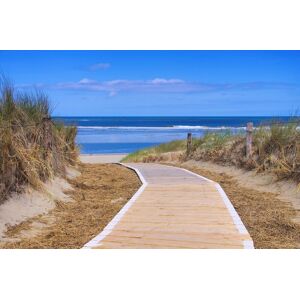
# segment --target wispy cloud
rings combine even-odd
[[[184,81],[180,79],[168,79],[160,78],[156,78],[154,79],[149,81],[150,83],[157,84],[173,84],[184,83]]]
[[[84,85],[97,83],[97,81],[86,78],[84,78],[79,81],[78,82],[79,85]]]
[[[110,68],[111,65],[108,63],[96,63],[98,64],[91,65],[89,68],[91,71],[102,70]]]
[[[168,79],[164,78],[156,78],[148,80],[131,80],[121,79],[106,81],[99,81],[88,78],[82,78],[81,80],[74,82],[63,82],[52,85],[42,84],[23,84],[16,86],[22,89],[33,88],[71,90],[93,91],[100,92],[105,92],[110,96],[114,96],[121,92],[145,92],[168,93],[204,93],[221,92],[223,93],[231,91],[248,91],[274,89],[286,89],[299,88],[300,86],[296,84],[283,82],[254,82],[232,83],[208,83],[193,81],[186,81],[181,79],[173,78]]]
[[[84,78],[76,82],[70,82],[58,83],[54,88],[63,89],[95,91],[101,91],[106,92],[111,96],[113,96],[120,92],[150,92],[173,93],[190,93],[194,92],[197,93],[223,91],[222,92],[233,90],[248,90],[271,89],[278,89],[296,87],[296,85],[282,82],[255,82],[233,83],[212,83],[192,82],[176,79],[155,78],[150,80],[123,80],[123,79],[107,81],[98,81],[86,78]]]

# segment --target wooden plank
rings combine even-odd
[[[238,231],[235,227],[229,226],[222,226],[215,224],[208,224],[204,227],[203,224],[192,224],[188,223],[188,224],[179,223],[175,224],[161,223],[156,223],[145,222],[141,223],[126,223],[126,228],[124,223],[115,227],[115,230],[120,231],[124,230],[125,231],[149,231],[154,232],[158,231],[169,232],[175,232],[188,234],[189,233],[194,234],[204,232],[210,233],[233,234],[238,233]]]
[[[211,233],[205,232],[195,232],[191,233],[191,232],[186,233],[174,231],[173,232],[157,231],[154,232],[150,231],[140,231],[136,230],[124,231],[114,230],[112,234],[105,240],[109,242],[109,239],[113,239],[121,237],[132,238],[148,239],[163,240],[180,241],[199,242],[205,241],[209,243],[210,242],[218,244],[218,243],[222,244],[225,243],[232,244],[232,241],[236,240],[238,241],[240,240],[240,236],[238,232],[232,233],[223,233],[215,232]]]
[[[178,241],[168,240],[150,239],[128,238],[120,238],[108,236],[105,240],[101,242],[101,245],[94,247],[100,249],[102,245],[107,247],[108,245],[119,244],[119,246],[109,247],[112,248],[132,248],[133,245],[135,249],[136,248],[142,249],[146,246],[150,246],[150,248],[156,248],[160,249],[169,248],[180,248],[201,249],[214,249],[219,248],[223,249],[234,248],[238,249],[239,248],[243,248],[243,245],[239,241],[233,240],[232,243],[221,243],[215,242],[217,243],[206,241],[205,239],[199,242],[189,241]]]
[[[148,185],[134,203],[111,229],[103,232],[104,238],[93,248],[193,248],[244,248],[244,241],[251,240],[249,233],[241,234],[235,224],[231,215],[214,183],[200,178],[181,169],[155,164],[131,164],[131,166],[138,169],[148,183]]]

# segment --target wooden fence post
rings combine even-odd
[[[191,152],[192,148],[192,133],[188,133],[187,136],[187,156],[189,156]]]
[[[251,158],[252,154],[252,150],[253,134],[253,124],[254,123],[250,122],[248,124],[247,122],[246,137],[246,155],[247,159]]]

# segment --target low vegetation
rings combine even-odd
[[[147,148],[131,153],[122,160],[124,162],[128,161],[139,162],[149,162],[159,160],[162,154],[171,152],[182,151],[186,149],[186,141],[184,140],[176,140],[168,143],[164,143],[154,147],[151,147]]]
[[[234,134],[229,131],[221,132],[214,132],[206,133],[201,139],[194,139],[191,153],[186,154],[186,140],[175,141],[139,151],[131,154],[124,159],[124,161],[132,161],[136,162],[140,161],[147,162],[173,160],[174,157],[182,161],[190,159],[210,161],[223,165],[232,165],[244,169],[270,172],[276,175],[278,179],[291,179],[299,183],[300,181],[300,129],[299,131],[300,120],[293,118],[289,123],[283,124],[278,122],[274,122],[269,126],[260,126],[254,130],[253,137],[253,154],[251,158],[246,159],[246,136],[244,132]]]
[[[0,78],[0,202],[4,200],[12,191],[20,191],[24,185],[30,185],[35,188],[41,187],[41,183],[54,176],[59,175],[64,175],[66,166],[70,164],[75,165],[78,154],[78,151],[75,142],[75,138],[77,131],[77,127],[66,127],[62,124],[52,122],[50,115],[51,111],[47,95],[39,91],[22,93],[15,90],[13,86],[4,78]]]

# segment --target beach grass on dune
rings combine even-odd
[[[163,143],[156,146],[143,149],[129,154],[123,159],[122,158],[122,162],[138,161],[142,161],[146,158],[148,157],[148,158],[152,156],[155,157],[158,155],[169,152],[179,151],[183,151],[186,147],[186,141],[184,140],[175,140],[168,143]]]
[[[75,143],[76,127],[68,127],[51,121],[51,109],[47,95],[38,91],[22,93],[16,91],[11,83],[6,78],[0,78],[0,197],[1,201],[5,200],[10,193],[14,191],[19,191],[25,185],[29,185],[35,188],[39,188],[42,182],[57,175],[65,175],[65,166],[75,163],[78,155],[77,147]]]
[[[192,151],[188,156],[186,153],[186,140],[182,140],[174,141],[138,151],[130,154],[122,160],[126,162],[150,162],[170,160],[169,152],[176,152],[179,154],[175,158],[183,161],[191,159],[209,161],[224,165],[233,165],[237,167],[252,170],[257,170],[258,172],[267,171],[276,175],[278,179],[291,179],[299,183],[300,181],[300,132],[299,128],[300,122],[299,118],[293,118],[285,124],[274,121],[267,126],[263,125],[256,127],[253,134],[253,154],[249,160],[246,156],[246,137],[245,133],[233,133],[229,131],[217,132],[208,132],[202,138],[193,139]]]

